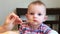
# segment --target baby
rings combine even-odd
[[[27,10],[26,16],[27,20],[25,21],[28,23],[23,23],[21,19],[16,15],[14,13],[10,14],[6,21],[5,25],[6,25],[5,29],[6,28],[5,32],[7,30],[11,30],[12,29],[14,25],[19,24],[21,25],[19,29],[20,34],[59,34],[54,30],[53,30],[48,26],[42,23],[45,21],[46,21],[48,16],[46,16],[46,8],[45,4],[40,1],[35,1],[31,3],[30,3],[28,7],[28,12]],[[11,28],[11,26],[12,26],[12,27]]]
[[[46,9],[45,4],[44,4],[40,1],[35,1],[33,2],[30,4],[29,4],[27,13],[26,14],[27,20],[27,24],[22,24],[19,29],[20,33],[21,34],[59,34],[57,32],[53,30],[49,27],[46,25],[42,23],[47,20],[46,11]]]

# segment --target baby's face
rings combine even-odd
[[[44,21],[45,21],[46,10],[45,6],[41,5],[31,5],[28,7],[28,11],[26,15],[27,15],[27,18],[30,23],[31,24],[36,25],[40,24]]]

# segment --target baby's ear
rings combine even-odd
[[[44,18],[44,23],[48,18],[47,14]]]

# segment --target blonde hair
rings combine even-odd
[[[44,6],[46,5],[42,2],[38,0],[36,1],[35,1],[29,4],[28,7],[32,4],[37,5],[44,5]]]

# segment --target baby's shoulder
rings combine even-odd
[[[45,33],[52,34],[58,34],[58,32],[52,29],[47,25],[46,24],[42,24],[42,29],[43,29]]]
[[[41,24],[41,27],[46,28],[51,28],[46,24]]]

